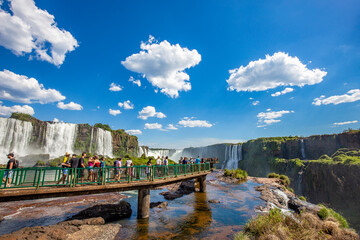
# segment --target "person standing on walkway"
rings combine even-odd
[[[6,187],[10,187],[12,176],[13,178],[13,173],[14,173],[13,169],[16,169],[18,164],[17,160],[15,160],[14,155],[14,153],[9,153],[7,156],[9,160],[7,164],[7,170],[4,175],[3,181],[6,185]],[[7,178],[7,183],[6,181]]]
[[[105,169],[104,169],[106,164],[105,163],[105,157],[101,157],[100,160],[100,168],[99,173],[100,183],[102,183],[104,179],[102,178],[104,177],[106,173],[105,174]]]
[[[83,183],[84,178],[84,174],[85,164],[84,159],[86,156],[86,152],[83,152],[81,157],[78,162],[78,172],[81,183]]]
[[[90,157],[88,161],[88,178],[87,180],[91,182],[95,181],[94,180],[93,168],[94,164],[94,157]]]
[[[115,171],[115,180],[119,182],[120,181],[121,173],[122,162],[122,158],[118,158],[114,163]]]
[[[77,183],[77,173],[76,171],[78,166],[79,160],[76,156],[76,154],[73,154],[72,157],[69,162],[70,163],[71,173],[71,182],[75,183],[75,180]]]
[[[63,167],[62,172],[63,175],[62,176],[57,183],[58,184],[60,184],[61,180],[63,183],[61,184],[65,184],[66,179],[68,175],[70,164],[69,162],[70,154],[69,152],[66,152],[65,156],[62,163],[61,162],[62,169]]]

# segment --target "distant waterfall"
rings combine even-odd
[[[67,152],[73,153],[75,149],[73,149],[76,137],[77,129],[77,125],[69,123],[47,123],[46,138],[45,140],[44,153],[49,153],[52,157],[56,157],[64,155],[66,151]]]
[[[301,150],[302,158],[305,159],[306,159],[305,148],[304,139],[302,139],[300,140],[301,144]]]
[[[222,167],[224,169],[237,169],[238,167],[238,163],[241,159],[242,161],[242,145],[240,144],[238,145],[230,145],[226,146],[225,155],[225,160]]]
[[[145,146],[139,146],[138,157],[141,157],[144,153],[145,157],[148,157],[148,148]]]
[[[89,152],[92,153],[92,149],[93,137],[94,128],[92,126],[91,128],[90,141]]]
[[[4,159],[2,162],[8,161],[7,160],[5,155],[13,151],[16,155],[14,156],[21,156],[26,155],[29,145],[31,138],[33,128],[32,123],[13,119],[9,118],[0,118],[0,151],[1,157],[0,159]]]
[[[96,135],[95,144],[96,142],[96,150],[95,152],[100,155],[104,155],[110,157],[114,156],[113,155],[112,138],[111,132],[104,130],[100,128],[97,128]]]
[[[148,156],[154,156],[152,157],[157,158],[158,156],[162,157],[162,156],[166,157],[164,156],[169,156],[170,158],[169,154],[170,156],[170,150],[168,149],[149,149],[148,152]]]

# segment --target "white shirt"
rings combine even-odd
[[[130,159],[126,161],[126,165],[127,167],[131,167],[132,161],[131,159]]]
[[[162,165],[162,161],[159,157],[156,161],[157,166],[158,165]]]

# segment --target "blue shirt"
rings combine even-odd
[[[196,160],[196,164],[198,164],[202,161],[198,158],[196,158],[195,162]]]

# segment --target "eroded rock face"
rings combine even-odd
[[[80,220],[100,217],[104,219],[106,223],[130,217],[132,213],[131,204],[125,201],[121,201],[120,203],[116,204],[110,204],[96,205],[89,208],[85,209],[71,217],[70,220],[80,219]]]

